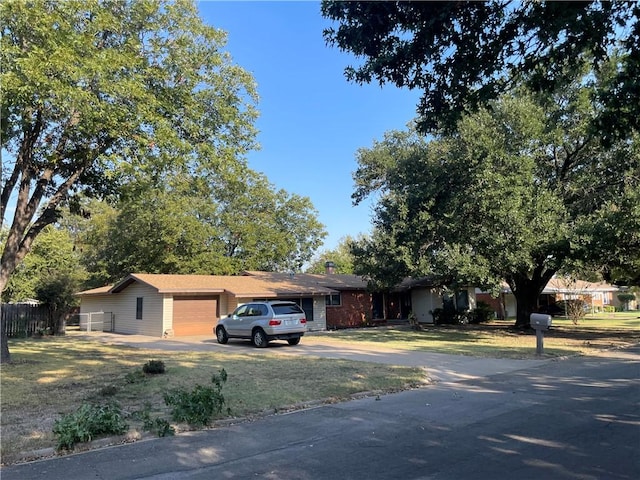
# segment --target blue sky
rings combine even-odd
[[[249,153],[248,160],[251,168],[264,173],[272,184],[289,192],[309,197],[319,213],[319,219],[326,227],[328,234],[321,250],[334,248],[343,236],[369,232],[371,227],[371,202],[356,207],[352,206],[353,181],[352,174],[357,167],[355,156],[358,149],[371,147],[374,140],[381,140],[385,131],[404,128],[414,118],[419,92],[402,90],[390,85],[381,88],[378,84],[360,86],[347,81],[343,75],[344,67],[355,61],[354,57],[326,44],[321,31],[331,24],[320,15],[320,2],[292,2],[199,1],[198,5],[202,18],[207,24],[226,31],[228,35],[227,51],[231,54],[234,62],[252,74],[258,85],[260,117],[256,125],[260,132],[258,139],[262,149]]]

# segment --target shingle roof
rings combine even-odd
[[[336,292],[330,288],[316,284],[307,284],[295,281],[287,276],[278,279],[253,276],[226,276],[192,275],[138,274],[131,274],[111,288],[107,287],[82,292],[78,295],[88,295],[102,293],[117,293],[123,290],[136,281],[154,288],[160,293],[221,293],[225,292],[240,297],[257,297],[272,298],[284,296],[319,295],[328,295]]]
[[[108,285],[100,287],[80,292],[79,291],[76,295],[80,296],[87,295],[89,295],[108,294],[111,289],[114,285]]]
[[[618,287],[609,284],[605,282],[589,282],[581,280],[577,280],[573,281],[569,279],[560,277],[553,277],[548,283],[542,293],[583,293],[596,292],[619,291]]]
[[[288,281],[299,285],[303,285],[309,287],[323,287],[336,290],[366,290],[368,285],[366,280],[361,276],[350,274],[316,274],[294,273],[295,274],[273,272],[251,271],[246,271],[245,275],[259,278],[275,282]]]

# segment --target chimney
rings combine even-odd
[[[326,262],[325,263],[325,272],[327,275],[331,275],[335,273],[335,266],[334,262],[328,261]]]

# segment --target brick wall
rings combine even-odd
[[[343,291],[341,294],[341,306],[326,306],[327,324],[328,329],[360,327],[366,325],[371,319],[373,305],[371,294],[365,291]]]

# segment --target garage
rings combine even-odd
[[[174,336],[205,335],[213,335],[212,331],[218,317],[218,296],[174,296],[173,301],[173,324]]]

